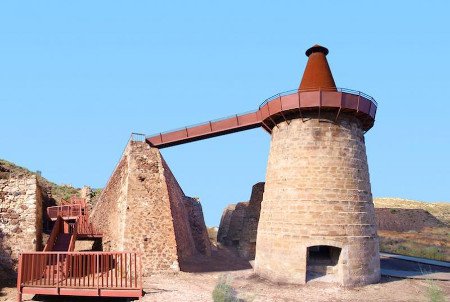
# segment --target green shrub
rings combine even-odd
[[[237,297],[236,291],[234,289],[231,285],[231,277],[229,276],[220,276],[218,282],[215,287],[212,294],[213,300],[215,302],[236,302],[240,300]]]
[[[445,298],[444,294],[442,290],[437,284],[436,282],[432,280],[428,280],[429,288],[428,286],[427,295],[428,301],[433,302],[445,302]]]

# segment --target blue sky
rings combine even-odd
[[[366,138],[373,193],[376,197],[388,196],[430,201],[450,201],[450,75],[450,40],[449,1],[319,1],[226,1],[219,4],[205,1],[1,1],[0,9],[0,157],[34,170],[41,170],[45,177],[55,182],[103,187],[118,160],[131,132],[154,133],[255,109],[266,98],[278,92],[297,88],[307,59],[303,51],[318,42],[331,50],[328,59],[338,86],[360,90],[374,97],[380,103],[375,127],[366,134]],[[250,131],[166,149],[162,152],[186,194],[201,197],[207,224],[216,226],[226,204],[248,200],[253,183],[264,181],[270,138],[261,128]]]

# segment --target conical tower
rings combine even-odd
[[[364,134],[373,124],[374,103],[361,94],[337,89],[326,57],[328,50],[324,47],[316,45],[306,51],[308,61],[297,95],[280,97],[282,110],[288,106],[299,108],[269,119],[274,125],[267,124],[272,136],[266,176],[266,182],[259,223],[256,248],[255,271],[262,276],[277,282],[304,284],[309,280],[320,277],[324,280],[332,280],[346,286],[362,285],[376,282],[380,279],[379,248],[364,139]]]
[[[309,57],[299,88],[299,90],[305,91],[308,90],[317,90],[321,89],[325,90],[336,91],[336,85],[326,58],[326,56],[329,52],[327,48],[321,46],[316,44],[312,47],[308,49],[305,54]]]

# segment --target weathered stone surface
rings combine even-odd
[[[197,253],[196,245],[188,217],[188,211],[184,205],[186,197],[157,148],[151,148],[147,143],[130,141],[124,153],[107,185],[103,191],[91,214],[91,222],[103,232],[103,250],[120,251],[124,250],[141,252],[143,272],[145,276],[157,271],[179,271],[179,261]]]
[[[233,212],[234,212],[236,206],[235,204],[231,204],[226,207],[223,212],[220,223],[217,236],[217,241],[223,243],[225,243],[226,239],[228,235],[229,228]]]
[[[257,231],[259,220],[261,207],[261,203],[263,198],[264,187],[265,183],[261,181],[253,186],[251,195],[249,205],[245,214],[242,229],[242,234],[239,242],[238,249],[240,256],[251,259],[255,259],[256,247]]]
[[[338,123],[334,122],[336,115],[322,112],[320,121],[316,113],[304,114],[304,119],[296,119],[280,123],[273,128],[271,146],[266,177],[266,182],[259,223],[256,248],[255,271],[260,275],[274,281],[302,284],[306,282],[307,260],[307,248],[314,246],[330,246],[342,249],[339,256],[337,279],[342,285],[351,286],[377,282],[380,278],[379,249],[363,132],[360,122],[355,117],[341,114]]]
[[[264,190],[264,183],[260,182],[253,186],[251,196],[249,202],[243,202],[229,206],[224,210],[221,221],[218,234],[218,241],[225,245],[232,246],[230,245],[236,246],[240,256],[245,258],[254,259],[255,253],[257,229],[260,213],[261,203]]]
[[[198,199],[185,196],[184,201],[184,205],[186,209],[190,225],[191,231],[197,251],[204,255],[211,256],[211,245],[205,223],[201,204]]]
[[[25,175],[4,174],[5,178],[0,180],[0,279],[13,278],[16,274],[18,256],[21,251],[39,251],[42,247],[42,210],[43,196],[35,175],[23,176]]]

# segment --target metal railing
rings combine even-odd
[[[90,235],[92,236],[97,235],[101,235],[101,232],[97,231],[92,224],[92,223],[89,222],[87,214],[82,216],[80,216],[77,220],[77,233],[80,235]]]
[[[181,127],[163,132],[156,133],[149,135],[146,136],[146,138],[149,138],[179,131],[184,131],[189,129],[192,128],[209,125],[234,118],[238,119],[240,116],[249,115],[257,112],[259,110],[250,110],[252,111],[248,111],[238,114],[231,115],[224,117],[211,120],[194,124],[191,124],[187,126]]]
[[[63,223],[62,218],[59,216],[56,221],[54,225],[46,245],[45,246],[43,251],[45,252],[50,251],[53,247],[56,239],[58,235],[62,230],[60,229],[64,226],[62,225]]]
[[[131,133],[130,139],[131,141],[144,142],[146,137],[146,135],[145,134],[137,133],[133,133],[135,132]]]
[[[321,91],[326,92],[338,92],[350,94],[363,97],[374,103],[377,107],[378,105],[374,98],[362,92],[346,88],[322,88],[318,89],[304,89],[300,90],[298,89],[290,90],[278,93],[264,100],[258,108],[258,109],[242,113],[238,115],[233,115],[205,122],[194,124],[187,126],[178,128],[163,132],[155,133],[151,135],[147,135],[146,138],[152,138],[158,136],[162,137],[166,134],[181,131],[188,131],[189,129],[212,124],[219,122],[224,121],[231,119],[235,117],[256,113],[269,102],[275,99],[285,96],[298,93],[307,92]]]
[[[18,279],[17,287],[20,293],[22,287],[44,287],[67,288],[94,289],[135,289],[142,290],[142,267],[140,254],[133,252],[32,252],[19,254]]]
[[[69,225],[69,234],[72,234],[71,237],[67,251],[74,251],[75,247],[75,243],[77,239],[78,227],[78,219],[77,222],[72,226],[73,225]]]
[[[47,213],[50,219],[57,219],[59,215],[60,216],[64,218],[65,217],[74,217],[81,216],[83,213],[83,209],[81,205],[76,204],[74,205],[67,205],[48,207],[47,209]]]
[[[361,96],[369,100],[375,104],[377,106],[379,105],[378,104],[373,97],[370,96],[360,91],[358,91],[346,88],[322,88],[318,89],[298,89],[290,90],[278,93],[264,100],[259,107],[260,108],[267,104],[269,102],[277,98],[297,93],[308,92],[320,91],[329,92],[337,92],[346,93],[358,96]]]

